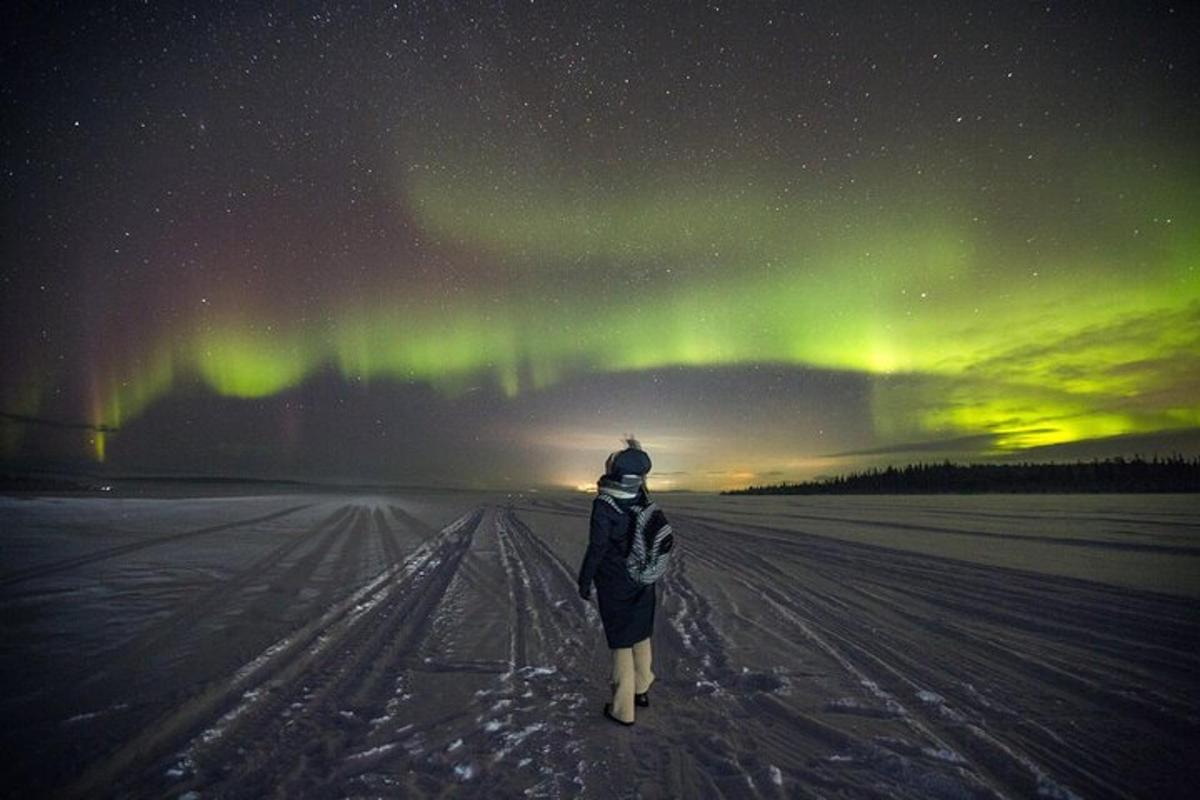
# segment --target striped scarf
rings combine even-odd
[[[607,475],[601,476],[597,483],[598,492],[609,495],[618,500],[630,500],[636,498],[643,486],[644,479],[642,475],[628,474],[617,478]]]

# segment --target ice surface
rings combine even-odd
[[[510,497],[434,491],[399,495],[291,495],[241,497],[0,499],[0,606],[4,627],[5,720],[6,785],[19,794],[162,796],[442,796],[449,784],[457,796],[954,797],[1186,797],[1200,776],[1191,756],[1200,737],[1200,537],[1195,498],[1135,496],[736,498],[684,494],[659,497],[678,533],[680,550],[660,589],[652,703],[627,730],[601,719],[610,664],[594,606],[576,596],[575,572],[586,542],[589,497],[562,492]]]

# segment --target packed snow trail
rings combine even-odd
[[[1200,604],[1197,600],[1053,574],[922,553],[922,535],[995,538],[1021,513],[928,505],[891,521],[868,502],[786,507],[671,497],[664,505],[680,535],[681,549],[662,584],[654,644],[657,682],[635,728],[623,730],[600,718],[610,662],[594,607],[576,593],[575,572],[586,542],[588,498],[574,495],[519,500],[443,493],[426,496],[316,496],[197,501],[175,506],[101,500],[0,506],[11,554],[0,604],[10,648],[2,660],[11,690],[4,699],[7,786],[31,794],[139,797],[181,796],[612,797],[1186,797],[1199,776],[1187,755],[1199,744]],[[1047,539],[1068,538],[1063,550],[1188,560],[1200,532],[1184,518],[1149,512],[1134,550],[1090,545],[1136,529],[1137,513],[1116,509],[1095,513],[1050,514],[1025,519],[1012,548],[1037,548]],[[111,536],[95,520],[115,520],[122,528]]]

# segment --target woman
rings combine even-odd
[[[626,448],[609,456],[604,475],[598,479],[598,495],[592,505],[589,543],[578,577],[579,593],[585,600],[590,599],[592,583],[596,586],[599,609],[608,646],[613,651],[612,700],[604,706],[604,717],[626,726],[634,724],[634,706],[649,706],[648,690],[653,682],[650,641],[656,605],[655,586],[636,583],[626,572],[625,561],[633,523],[632,506],[643,506],[649,502],[644,479],[651,468],[651,461],[636,439],[628,438]]]

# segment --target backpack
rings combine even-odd
[[[632,506],[631,511],[634,516],[631,526],[632,533],[627,542],[625,560],[627,573],[634,582],[644,585],[653,584],[663,575],[669,565],[669,556],[675,544],[672,528],[661,509],[652,501],[645,506]],[[609,495],[602,494],[598,496],[621,513],[625,513],[618,503]]]

